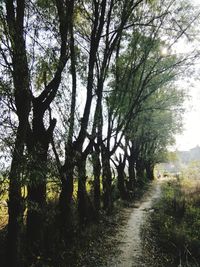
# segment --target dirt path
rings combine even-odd
[[[153,212],[152,208],[152,204],[154,200],[160,197],[161,189],[161,181],[152,183],[150,188],[145,194],[141,200],[135,204],[127,223],[119,237],[120,242],[118,251],[118,255],[111,260],[110,267],[140,267],[144,266],[147,267],[146,263],[144,263],[143,259],[141,242],[140,231],[141,227],[145,221],[146,213]]]

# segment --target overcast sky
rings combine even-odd
[[[187,84],[186,85],[183,81],[183,86],[188,88],[188,93],[190,96],[190,100],[189,100],[185,102],[186,112],[184,116],[184,130],[182,134],[181,135],[177,135],[176,140],[176,145],[173,147],[176,149],[183,150],[187,150],[196,146],[196,145],[200,145],[200,58],[199,60],[195,66],[196,71],[195,78],[191,77],[186,77],[189,82],[191,83]],[[190,45],[187,46],[189,47],[184,47],[184,46],[181,42],[180,44],[179,51],[184,50],[190,49]],[[200,0],[195,0],[191,1],[194,2],[200,9]],[[197,41],[197,48],[199,48],[200,46],[200,41],[198,40]],[[200,28],[199,22],[195,27]],[[198,37],[197,35],[197,39],[200,39]]]
[[[187,150],[196,146],[196,145],[200,145],[200,81],[195,81],[192,86],[188,90],[191,97],[191,99],[185,102],[186,111],[184,117],[184,130],[182,134],[181,135],[177,135],[176,140],[176,144],[175,148],[179,149],[180,150]]]
[[[190,101],[186,101],[185,105],[186,107],[186,111],[184,117],[184,130],[182,134],[181,135],[177,135],[175,148],[179,150],[187,150],[196,146],[196,145],[200,145],[200,81],[195,81],[193,87],[189,88],[189,93],[191,97]]]

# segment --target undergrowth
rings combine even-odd
[[[154,204],[154,208],[150,215],[146,225],[143,228],[142,233],[144,241],[144,248],[146,252],[150,254],[150,256],[155,258],[155,266],[164,266],[168,267],[171,266],[200,267],[200,183],[186,179],[184,180],[175,180],[167,182],[162,189],[162,197],[158,202]]]
[[[118,251],[116,253],[116,246],[118,246],[118,239],[116,235],[120,228],[126,220],[126,216],[124,216],[124,208],[128,208],[133,206],[134,201],[140,199],[149,186],[148,182],[143,184],[138,184],[136,189],[132,194],[129,200],[123,202],[119,197],[119,192],[113,192],[113,196],[114,202],[113,209],[110,215],[101,210],[100,212],[98,221],[88,221],[86,226],[82,227],[79,224],[77,210],[77,202],[75,196],[72,207],[72,214],[73,226],[66,244],[60,235],[59,231],[58,222],[56,221],[57,207],[57,199],[55,193],[55,191],[57,195],[57,191],[49,187],[48,196],[49,196],[47,204],[48,205],[45,223],[45,233],[44,231],[45,247],[44,252],[34,256],[33,264],[30,265],[26,256],[25,224],[22,230],[22,236],[21,238],[22,242],[21,253],[23,258],[21,258],[22,266],[33,267],[53,267],[57,266],[62,267],[101,267],[110,266],[109,261]],[[0,258],[3,258],[6,241],[6,234],[7,228],[5,224],[3,229],[0,232]],[[55,184],[56,190],[58,185]]]

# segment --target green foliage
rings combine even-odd
[[[180,71],[182,67],[182,59],[171,54],[162,55],[162,50],[167,44],[159,38],[159,35],[155,35],[153,31],[151,33],[147,32],[143,32],[139,29],[127,34],[126,38],[129,42],[126,49],[123,50],[116,60],[116,64],[112,70],[115,75],[110,85],[114,89],[106,100],[109,108],[117,119],[119,125],[123,125],[125,129],[125,134],[126,138],[134,143],[135,150],[137,150],[140,158],[145,161],[149,162],[153,165],[157,163],[165,160],[167,153],[167,146],[172,145],[175,141],[174,134],[181,131],[183,109],[182,104],[186,95],[184,91],[174,87],[173,83],[176,79],[176,76]],[[127,121],[129,122],[128,128]]]
[[[127,136],[129,139],[134,141],[135,146],[137,146],[139,150],[140,155],[145,161],[149,161],[153,164],[165,161],[167,157],[167,146],[174,144],[174,134],[181,130],[181,121],[182,107],[181,107],[184,95],[183,92],[179,91],[175,89],[166,87],[162,90],[159,90],[149,97],[141,106],[141,110],[138,114],[134,121],[130,123],[130,128],[128,129]],[[176,107],[177,103],[179,103],[179,108]]]

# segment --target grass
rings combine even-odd
[[[8,210],[7,206],[8,196],[8,190],[9,184],[8,179],[0,179],[0,230],[7,224]],[[48,203],[54,201],[52,202],[57,202],[59,197],[60,191],[60,181],[58,180],[52,180],[47,182],[47,201]],[[77,197],[78,185],[78,181],[75,181],[74,184],[74,189],[73,198],[76,203]],[[27,196],[27,187],[25,186],[23,186],[21,190],[23,199],[24,198],[25,200]],[[87,181],[86,186],[87,192],[90,192],[91,190],[91,183]]]
[[[48,183],[47,188],[48,203],[47,226],[45,232],[45,236],[47,236],[47,245],[45,255],[41,255],[36,258],[33,266],[46,266],[50,267],[57,266],[62,267],[71,266],[81,267],[85,266],[92,267],[109,266],[109,259],[114,256],[115,251],[115,247],[118,241],[115,237],[120,225],[125,221],[124,212],[124,207],[129,207],[131,203],[119,200],[115,202],[114,208],[111,216],[108,216],[105,212],[101,211],[99,222],[88,222],[88,226],[83,229],[78,226],[77,214],[73,214],[74,223],[73,231],[73,235],[68,248],[66,247],[62,239],[60,239],[57,227],[56,216],[56,202],[58,199],[60,191],[60,186],[58,181],[52,181]],[[74,181],[74,196],[73,213],[76,211],[77,188],[78,190],[77,180]],[[3,248],[7,229],[5,226],[4,229],[0,231],[0,244]],[[145,190],[144,184],[137,189],[135,197],[139,198]],[[7,192],[8,182],[5,182],[5,191],[2,195],[2,199],[7,200]],[[87,186],[87,190],[92,198],[92,184],[88,180]],[[22,189],[24,198],[27,196],[27,191],[25,187]]]
[[[162,266],[190,266],[195,267],[199,266],[200,258],[200,182],[197,180],[182,179],[184,180],[173,180],[164,185],[162,189],[163,192],[162,197],[154,206],[154,211],[150,216],[147,224],[143,230],[144,246],[146,250],[153,250],[155,258],[159,261],[162,257]]]
[[[8,181],[2,178],[0,180],[0,230],[7,224],[8,218],[7,199],[8,201]]]

